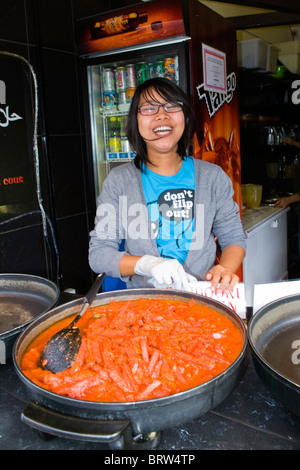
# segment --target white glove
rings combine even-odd
[[[156,287],[162,287],[171,286],[178,290],[182,290],[185,284],[198,280],[193,276],[185,272],[183,267],[176,259],[170,260],[149,255],[146,255],[139,259],[134,268],[135,273],[141,275],[149,277],[152,284]]]

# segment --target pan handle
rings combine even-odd
[[[142,435],[133,437],[131,429],[131,424],[129,420],[119,420],[111,421],[83,418],[62,414],[45,407],[31,400],[26,406],[21,415],[21,419],[24,423],[37,430],[43,433],[76,440],[97,442],[107,444],[109,449],[119,450],[130,449],[154,449],[160,440],[160,433],[150,433],[155,435],[148,439],[146,438],[142,439]]]

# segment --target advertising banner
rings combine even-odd
[[[184,35],[185,31],[182,16],[182,0],[165,0],[161,1],[147,2],[111,12],[104,15],[98,15],[83,20],[79,20],[76,25],[76,36],[77,52],[81,55],[85,55],[90,56],[105,51],[127,48],[140,44],[156,42],[169,38]]]
[[[21,61],[9,56],[0,55],[0,206],[18,203],[30,202],[35,196],[34,166],[32,153],[33,141],[33,121],[31,109],[32,107],[30,99],[31,95],[28,78],[25,73],[23,65]]]

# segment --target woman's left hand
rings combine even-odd
[[[205,281],[211,281],[212,288],[219,288],[223,291],[225,290],[232,291],[234,287],[239,281],[239,277],[228,268],[223,267],[221,264],[219,264],[212,267],[208,272],[205,277]]]
[[[232,291],[234,287],[239,281],[239,277],[235,274],[241,265],[245,255],[245,251],[241,246],[237,245],[230,245],[224,249],[221,255],[219,264],[213,266],[207,273],[205,277],[205,281],[211,281],[212,288],[216,288],[218,287],[222,290]],[[219,282],[221,284],[218,286]]]

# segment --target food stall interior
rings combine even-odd
[[[46,127],[41,126],[40,145],[41,158],[51,170],[49,180],[44,176],[45,205],[53,220],[62,252],[57,260],[55,242],[51,259],[48,267],[48,258],[36,252],[39,245],[43,254],[43,242],[42,225],[36,222],[36,212],[30,213],[30,223],[19,217],[24,209],[23,199],[12,228],[8,224],[7,206],[2,205],[0,243],[5,249],[0,263],[2,272],[34,271],[57,280],[63,290],[60,299],[60,305],[78,298],[92,279],[86,257],[77,255],[84,252],[88,238],[88,221],[93,220],[94,215],[86,203],[90,195],[86,193],[85,166],[84,126],[81,121],[79,96],[80,83],[74,48],[74,20],[99,13],[99,8],[103,10],[122,8],[139,2],[73,0],[66,3],[55,0],[49,3],[25,2],[21,9],[17,0],[3,0],[4,17],[10,19],[3,26],[1,48],[28,57],[36,66],[40,82],[40,92],[48,106],[39,110],[42,124],[48,123]],[[280,211],[280,218],[270,200],[293,191],[292,180],[294,166],[300,157],[299,150],[282,144],[284,134],[299,140],[299,106],[292,106],[290,100],[290,85],[298,76],[287,70],[280,77],[241,68],[238,73],[239,85],[240,123],[242,166],[242,184],[257,184],[263,187],[260,208],[243,209],[244,222],[250,239],[255,240],[251,215],[260,213],[260,209],[269,211],[268,221],[270,230],[281,228],[281,221],[287,224],[287,265],[280,263],[277,279],[300,279],[300,271],[297,259],[297,221],[293,210]],[[245,355],[245,366],[238,384],[227,398],[204,415],[167,429],[154,444],[157,450],[185,450],[184,455],[199,450],[300,450],[299,417],[269,391],[257,373],[249,346]],[[28,425],[20,419],[28,403],[28,391],[17,375],[12,357],[6,357],[0,333],[0,397],[1,409],[0,432],[0,450],[108,450],[109,445],[91,440],[65,438],[51,435]],[[287,11],[300,13],[299,6],[289,0],[277,0],[276,5],[282,7],[285,14],[278,13],[283,22]],[[269,266],[275,257],[270,242],[266,261]],[[55,19],[62,28],[47,27]],[[56,272],[57,261],[61,261],[61,272]],[[39,229],[35,237],[28,228]],[[256,271],[267,272],[261,268],[254,262]],[[70,161],[72,161],[72,178],[70,178]],[[16,244],[22,248],[20,252],[15,249]],[[267,5],[269,1],[255,3]],[[50,193],[45,189],[49,183]],[[74,192],[75,184],[80,189]],[[235,23],[242,21],[240,16]],[[23,248],[26,240],[26,253]]]
[[[291,102],[292,84],[298,77],[284,67],[284,74],[279,77],[275,74],[265,74],[258,71],[243,69],[239,69],[240,124],[241,136],[242,170],[242,185],[253,183],[263,186],[261,206],[274,206],[277,199],[294,193],[293,177],[295,166],[300,160],[300,150],[295,146],[284,143],[284,139],[288,137],[299,142],[298,108]],[[298,218],[291,204],[287,217],[287,278],[292,279],[299,278],[300,272],[298,260]]]

